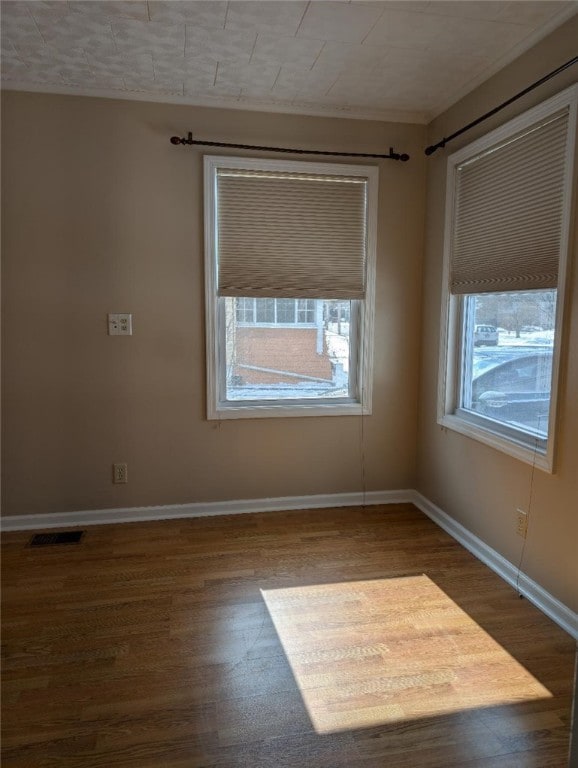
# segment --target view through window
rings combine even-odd
[[[464,297],[464,314],[461,387],[461,407],[516,429],[531,433],[541,438],[547,438],[552,378],[552,368],[557,290],[536,290],[524,292],[483,293]]]
[[[235,297],[222,299],[225,304],[226,399],[231,401],[290,400],[328,398],[347,398],[355,396],[355,383],[351,358],[353,349],[352,332],[358,302],[339,300]]]

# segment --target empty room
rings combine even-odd
[[[577,768],[578,754],[574,700],[578,630],[578,226],[577,218],[578,2],[520,0],[386,1],[280,0],[1,0],[2,434],[2,766],[21,768]]]

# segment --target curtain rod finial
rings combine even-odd
[[[436,144],[428,146],[425,150],[426,156],[430,156],[434,153],[439,149],[445,148],[448,139],[444,138]]]

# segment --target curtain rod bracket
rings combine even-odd
[[[191,145],[195,143],[193,140],[193,134],[189,130],[187,138],[175,136],[171,137],[170,142],[174,145],[181,145],[179,144],[187,145],[187,144]]]

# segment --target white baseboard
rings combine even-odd
[[[345,507],[349,506],[406,503],[413,501],[414,490],[400,490],[398,491],[379,491],[281,497],[259,499],[194,503],[186,504],[92,510],[47,514],[41,514],[1,517],[2,531],[41,530],[66,526],[71,527],[184,518],[189,518],[250,513]]]
[[[85,526],[106,524],[266,512],[345,507],[349,506],[412,503],[456,540],[508,583],[515,587],[518,580],[518,570],[514,565],[417,491],[404,490],[343,493],[258,499],[110,509],[3,517],[1,521],[3,531],[35,530],[40,531],[52,528]],[[578,615],[554,597],[522,572],[519,577],[518,590],[529,600],[573,637],[578,640]]]
[[[538,584],[523,573],[518,576],[518,568],[421,494],[414,490],[412,502],[433,521],[503,579],[512,586],[574,638],[578,641],[578,615],[550,594]]]

